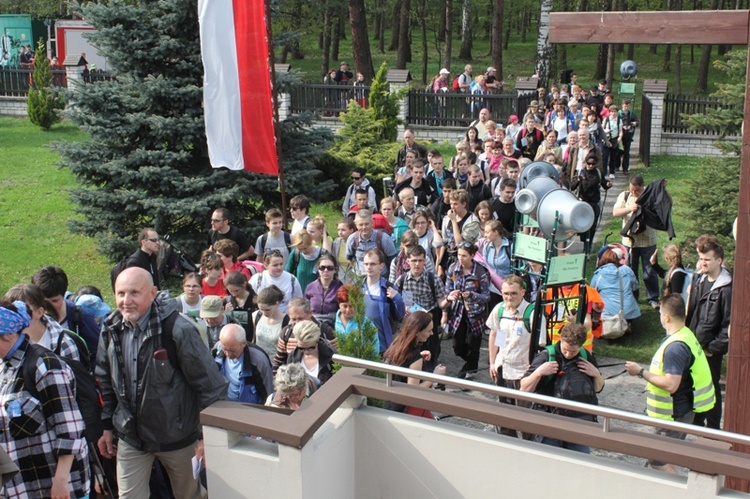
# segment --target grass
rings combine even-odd
[[[516,78],[531,76],[534,72],[534,62],[536,54],[536,27],[528,34],[526,43],[521,43],[519,33],[512,32],[508,49],[503,51],[503,76],[506,90],[514,88]],[[594,77],[598,48],[597,44],[566,44],[568,67],[576,70],[581,84],[586,88],[596,82]],[[674,91],[674,72],[662,70],[665,46],[658,46],[656,55],[651,53],[648,45],[636,45],[633,59],[638,65],[638,80],[651,79],[670,79],[670,91]],[[457,59],[461,39],[453,39],[452,78],[459,74],[466,63],[472,63],[475,77],[493,64],[489,48],[489,41],[483,33],[475,34],[471,61]],[[300,43],[304,57],[298,60],[286,59],[293,67],[302,71],[310,81],[321,81],[320,71],[321,57],[318,47],[318,32],[303,33]],[[691,46],[684,46],[682,53],[682,93],[694,93],[697,70],[701,55],[699,46],[695,46],[693,62],[690,62]],[[421,52],[421,38],[415,29],[412,45],[412,62],[407,64],[412,76],[414,85],[422,87]],[[438,73],[443,64],[434,42],[434,34],[428,32],[428,59],[427,82]],[[395,51],[382,53],[377,50],[378,42],[372,38],[373,31],[370,25],[370,44],[374,70],[384,61],[390,67],[395,68],[397,55]],[[346,32],[347,39],[340,42],[339,59],[330,61],[330,68],[335,70],[340,60],[347,60],[354,69],[350,31]],[[724,75],[711,65],[708,76],[708,92],[715,90],[715,83],[724,81]],[[613,86],[615,93],[619,87],[619,64],[626,60],[626,52],[615,53],[615,82]],[[281,49],[276,50],[276,61],[280,63]],[[390,30],[386,30],[386,49],[390,39]],[[719,58],[715,49],[712,53],[712,60]],[[672,54],[672,69],[674,65],[675,50]],[[559,70],[551,79],[558,79]]]
[[[41,132],[26,119],[0,118],[0,218],[3,236],[0,240],[0,291],[4,294],[7,289],[16,284],[29,282],[34,272],[45,265],[57,265],[65,270],[70,280],[70,290],[74,291],[84,285],[96,285],[111,302],[112,294],[109,279],[110,264],[97,251],[96,242],[90,238],[70,233],[66,225],[76,218],[67,191],[76,184],[70,172],[56,168],[57,156],[46,145],[55,140],[85,140],[85,135],[72,125],[62,124],[54,126],[50,132]]]
[[[635,171],[643,175],[646,183],[663,178],[667,179],[667,188],[674,201],[672,216],[676,237],[670,241],[666,232],[657,232],[658,236],[657,248],[662,249],[669,241],[679,245],[686,240],[684,235],[687,228],[686,209],[690,202],[690,195],[685,179],[690,177],[694,170],[701,167],[703,163],[702,158],[666,156],[652,157],[651,165],[648,169],[641,167]],[[596,347],[596,354],[604,356],[622,358],[645,363],[649,362],[665,333],[659,321],[659,313],[647,304],[641,304],[642,316],[633,322],[633,332],[617,340],[598,340]],[[609,242],[620,241],[621,219],[613,218],[604,234],[611,233]],[[694,266],[697,254],[684,253],[685,262]],[[645,288],[641,282],[640,298],[645,298]],[[618,196],[618,192],[609,192],[610,196]],[[660,252],[660,264],[665,265]]]

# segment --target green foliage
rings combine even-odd
[[[112,81],[73,86],[67,97],[76,104],[65,111],[68,119],[85,131],[90,138],[87,142],[60,141],[53,146],[62,155],[61,165],[76,175],[79,185],[70,192],[81,220],[70,226],[72,231],[97,238],[102,252],[113,260],[133,251],[137,232],[145,226],[153,226],[160,234],[170,234],[174,243],[194,256],[204,247],[210,212],[221,205],[232,211],[232,223],[252,237],[262,230],[263,212],[281,205],[277,176],[211,168],[208,160],[202,106],[203,67],[200,56],[197,4],[191,0],[168,0],[136,3],[113,0],[106,3],[89,3],[78,7],[80,14],[97,29],[88,36],[91,42],[108,61],[116,78]],[[332,143],[331,131],[309,128],[311,116],[297,116],[280,124],[280,138],[288,196],[312,191],[309,186],[316,185],[315,193],[323,194],[334,186],[332,182],[320,182],[320,171],[315,168],[315,162]]]
[[[718,90],[711,95],[723,104],[720,108],[710,110],[704,114],[682,115],[692,130],[709,130],[721,133],[720,140],[714,144],[722,150],[727,157],[720,159],[710,159],[688,182],[690,187],[691,199],[687,216],[689,221],[688,236],[692,240],[704,233],[715,235],[724,246],[727,265],[733,266],[735,243],[732,234],[732,224],[737,215],[739,191],[741,139],[726,140],[726,136],[740,136],[743,122],[747,49],[729,51],[723,60],[715,61],[715,66],[728,76],[729,82],[717,85]]]
[[[397,126],[403,122],[398,117],[400,108],[398,104],[408,90],[405,88],[395,92],[391,92],[386,80],[388,67],[386,62],[384,61],[378,70],[371,84],[369,100],[375,122],[379,124],[380,128],[380,137],[387,141],[396,141]]]
[[[738,212],[740,169],[740,159],[736,157],[707,159],[701,168],[697,169],[696,174],[687,181],[690,191],[690,200],[688,210],[688,225],[687,234],[691,252],[695,250],[691,243],[699,236],[703,234],[715,235],[724,247],[725,253],[725,264],[731,268],[734,262],[735,241],[732,235],[732,226]]]
[[[353,286],[349,290],[349,294],[350,302],[355,312],[353,320],[357,324],[357,329],[345,335],[337,332],[338,346],[338,352],[342,355],[372,361],[380,361],[380,356],[375,347],[375,343],[378,333],[377,328],[371,320],[367,318],[365,304],[364,295],[360,286]]]
[[[29,90],[27,97],[27,112],[30,121],[45,131],[49,130],[52,125],[60,121],[59,110],[64,108],[63,101],[58,91],[52,84],[53,76],[50,67],[49,59],[46,57],[44,41],[40,39],[37,46],[33,75],[33,83]]]
[[[721,102],[722,106],[716,109],[710,109],[705,113],[689,115],[683,113],[682,117],[692,130],[707,130],[721,133],[720,140],[714,144],[726,154],[740,155],[742,145],[740,139],[730,141],[724,140],[728,136],[737,136],[741,135],[743,116],[748,53],[747,49],[729,51],[723,60],[716,60],[713,65],[727,76],[728,82],[717,84],[718,90],[710,95]]]

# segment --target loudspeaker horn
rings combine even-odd
[[[522,189],[526,188],[533,179],[540,177],[545,177],[552,178],[559,185],[559,174],[556,168],[551,163],[541,161],[531,163],[524,168],[519,177],[519,188]]]
[[[517,210],[521,213],[526,214],[536,220],[537,213],[537,209],[539,202],[545,195],[551,191],[559,188],[557,181],[545,176],[539,176],[530,181],[527,187],[521,190],[516,194],[515,203]]]
[[[558,225],[555,235],[554,242],[564,241],[580,233],[588,231],[595,222],[594,211],[590,205],[577,199],[575,195],[566,189],[559,188],[549,192],[540,199],[537,210],[537,221],[541,230],[549,240],[554,227],[555,213],[559,212]]]

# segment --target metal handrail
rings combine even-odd
[[[343,365],[361,368],[386,374],[386,386],[393,386],[393,375],[411,377],[457,387],[481,392],[569,410],[594,415],[602,418],[602,431],[608,432],[612,419],[653,427],[657,427],[734,444],[750,445],[750,436],[741,434],[655,418],[627,411],[566,400],[530,392],[526,392],[469,381],[449,376],[441,375],[340,355],[335,353],[332,360]]]

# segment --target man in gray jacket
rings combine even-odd
[[[199,421],[199,411],[227,395],[227,383],[220,374],[194,323],[179,314],[173,301],[157,292],[149,273],[142,268],[128,268],[118,276],[115,285],[117,310],[104,321],[97,358],[96,375],[102,386],[104,405],[102,417],[105,430],[97,445],[102,455],[109,458],[117,456],[117,479],[121,498],[140,498],[149,496],[149,478],[153,461],[157,457],[167,471],[176,497],[185,498],[205,497],[206,492],[192,473],[191,459],[195,455],[202,458],[203,452]],[[116,447],[114,437],[120,440]]]

